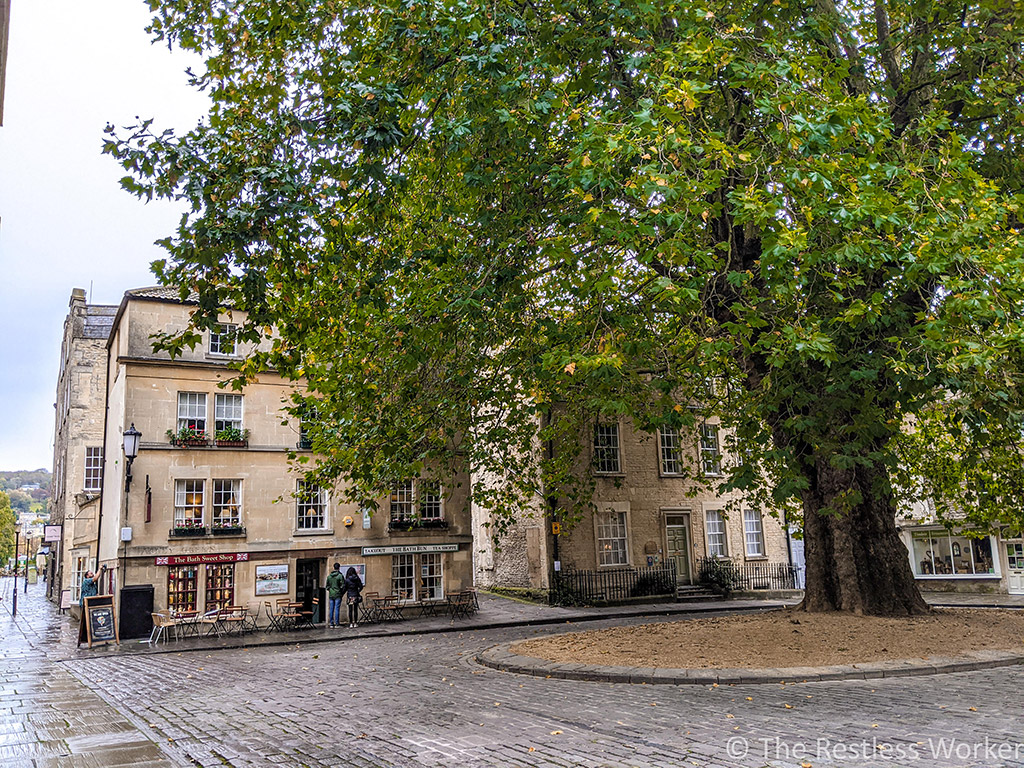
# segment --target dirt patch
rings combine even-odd
[[[671,668],[749,668],[823,666],[889,660],[954,656],[968,651],[991,650],[1024,651],[1024,612],[991,610],[946,610],[923,617],[895,619],[834,614],[807,614],[788,611],[630,626],[598,631],[571,633],[529,640],[512,645],[512,653],[558,662],[578,662],[587,664]]]

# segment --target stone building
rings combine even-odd
[[[782,523],[766,511],[745,503],[741,494],[721,495],[686,478],[687,464],[711,480],[722,475],[724,435],[716,421],[701,425],[699,437],[666,429],[653,436],[634,429],[628,419],[595,424],[593,441],[584,448],[579,471],[592,473],[595,483],[592,515],[554,536],[550,518],[539,498],[519,515],[507,532],[495,542],[489,534],[489,516],[484,510],[474,508],[477,582],[484,586],[496,585],[549,588],[553,569],[600,572],[673,565],[679,587],[696,583],[701,562],[709,557],[750,574],[772,574],[772,578],[756,579],[747,586],[780,588],[776,574],[788,573],[793,561],[792,547]]]
[[[87,304],[85,290],[73,289],[69,304],[69,312],[65,321],[55,403],[55,435],[53,473],[49,503],[50,525],[62,527],[62,540],[49,543],[47,594],[51,600],[58,601],[63,590],[69,590],[71,603],[77,603],[80,584],[86,570],[96,564],[99,499],[102,484],[104,409],[106,386],[106,343],[117,307]]]
[[[191,307],[172,289],[158,287],[128,291],[115,313],[105,347],[105,397],[94,410],[101,422],[106,411],[102,494],[98,510],[99,564],[108,566],[104,591],[120,595],[122,588],[152,585],[154,608],[209,610],[227,605],[288,598],[312,606],[334,562],[361,570],[368,591],[400,595],[407,600],[443,600],[447,593],[472,586],[471,530],[467,478],[459,478],[450,489],[416,477],[398,485],[372,516],[333,489],[304,486],[290,455],[310,455],[301,424],[283,410],[296,385],[269,371],[239,391],[224,385],[234,376],[230,366],[238,357],[232,333],[241,316],[224,315],[214,333],[204,333],[202,343],[174,359],[152,349],[152,334],[182,331],[188,323]],[[123,447],[124,433],[134,427],[141,435],[138,455],[127,467]]]

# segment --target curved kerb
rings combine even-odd
[[[697,685],[720,684],[770,684],[847,680],[859,680],[952,673],[1024,664],[1024,654],[1007,651],[977,651],[954,657],[865,662],[861,664],[811,667],[763,668],[684,669],[596,665],[571,662],[555,662],[512,653],[512,642],[492,646],[475,656],[477,663],[496,670],[539,677],[583,681],[640,684]]]

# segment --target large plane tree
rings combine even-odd
[[[1003,0],[610,2],[431,0],[150,0],[155,39],[201,53],[206,66],[191,77],[211,97],[210,115],[186,135],[161,131],[150,122],[111,131],[105,148],[130,171],[123,185],[140,196],[180,198],[191,206],[155,268],[162,281],[199,295],[196,328],[210,326],[223,306],[247,311],[239,342],[268,341],[242,368],[245,377],[269,367],[310,384],[295,413],[309,413],[320,478],[344,478],[353,496],[375,496],[404,473],[452,469],[460,460],[501,479],[474,490],[499,523],[538,488],[559,490],[553,515],[584,509],[587,493],[572,446],[595,418],[629,417],[640,429],[694,428],[715,417],[734,434],[723,484],[778,510],[795,505],[803,518],[807,565],[806,609],[904,615],[925,611],[893,519],[900,504],[929,496],[983,527],[1017,514],[1008,501],[1019,484],[1024,256],[1020,225],[1024,80],[1021,69],[1022,5]],[[194,333],[160,341],[172,350],[197,338]]]

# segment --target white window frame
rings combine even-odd
[[[593,445],[593,466],[595,474],[608,475],[616,475],[621,474],[621,443],[619,426],[618,422],[600,422],[595,425]]]
[[[659,460],[660,471],[663,476],[678,476],[683,474],[683,462],[682,443],[680,431],[674,427],[661,427],[659,431]]]
[[[401,601],[412,602],[416,600],[417,579],[416,564],[416,556],[412,554],[394,554],[392,558],[391,593],[400,596]],[[407,567],[408,573],[402,573]]]
[[[629,511],[613,505],[604,505],[595,516],[595,539],[598,568],[630,566],[631,562],[629,531]],[[621,542],[619,546],[615,545]]]
[[[439,521],[444,519],[444,500],[443,489],[440,483],[436,481],[428,481],[420,479],[416,484],[416,506],[421,520]]]
[[[103,448],[100,446],[89,446],[85,448],[85,464],[83,490],[87,492],[99,492],[102,488],[103,460]]]
[[[722,509],[706,509],[704,514],[705,530],[705,538],[708,556],[714,558],[727,558],[729,551],[726,519]]]
[[[296,515],[295,522],[297,531],[324,531],[328,530],[329,508],[327,489],[313,484],[308,485],[300,479],[297,483],[296,500]],[[310,521],[316,522],[319,518],[319,525],[311,525]]]
[[[222,357],[233,357],[237,355],[237,339],[233,337],[237,330],[237,324],[222,323],[218,323],[211,328],[209,332],[209,340],[208,351],[210,355]]]
[[[415,482],[411,479],[396,482],[392,486],[389,501],[389,518],[392,523],[403,523],[413,521],[416,509],[415,496]]]
[[[205,479],[175,479],[175,489],[174,526],[201,528],[205,526]],[[198,503],[195,497],[198,493]]]
[[[243,395],[235,393],[216,393],[215,398],[215,405],[214,430],[215,434],[222,429],[233,428],[241,431],[243,427]]]
[[[722,461],[721,442],[719,438],[719,424],[706,424],[700,426],[700,451],[701,465],[704,475],[708,477],[722,476]]]
[[[71,551],[71,581],[70,585],[71,595],[71,603],[76,604],[80,603],[81,597],[81,585],[87,571],[90,570],[90,558],[88,549],[77,549]]]
[[[214,479],[212,491],[212,506],[211,527],[216,528],[242,527],[242,481],[238,479]]]
[[[443,553],[425,553],[419,555],[419,596],[422,601],[441,601],[445,600],[444,579],[444,564]]]
[[[767,556],[766,551],[762,516],[760,511],[755,509],[744,509],[743,513],[745,549],[746,557],[751,558],[763,558]]]
[[[199,432],[206,433],[207,429],[207,394],[199,392],[178,392],[177,409],[177,432],[180,432],[183,428],[190,427]]]

